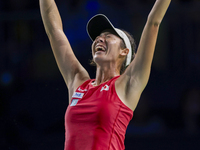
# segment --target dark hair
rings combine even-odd
[[[122,30],[127,36],[129,38],[131,45],[132,51],[131,62],[133,60],[135,56],[136,44],[134,39],[131,34],[124,30]],[[129,65],[127,67],[126,64],[126,58],[121,66],[120,73],[121,75]],[[122,39],[120,44],[121,48],[126,48],[125,44],[123,40],[124,39]],[[92,58],[90,61],[90,65],[92,66],[96,66],[96,64]]]

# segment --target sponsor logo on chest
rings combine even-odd
[[[73,98],[82,98],[84,94],[85,93],[75,92],[72,97]]]
[[[79,98],[77,99],[72,99],[72,101],[70,105],[70,106],[74,106],[78,103],[79,99],[81,99],[84,95],[86,93],[80,93],[82,92],[86,92],[88,90],[86,89],[83,90],[79,88],[78,91],[82,91],[81,92],[74,92],[73,96],[71,97],[74,98]],[[108,91],[109,90],[109,86],[107,85],[106,85],[102,87],[100,91],[100,92],[104,91]]]
[[[103,90],[108,91],[109,90],[109,86],[107,85],[106,85],[102,87],[100,91],[101,93]]]
[[[71,106],[75,106],[77,104],[78,100],[79,99],[73,99],[70,105]]]
[[[82,92],[86,92],[88,90],[86,89],[81,89],[79,86],[78,91]]]

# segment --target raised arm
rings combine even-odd
[[[126,104],[133,110],[134,110],[138,102],[140,95],[144,89],[148,81],[150,73],[152,61],[154,53],[157,37],[160,24],[168,8],[171,1],[172,0],[156,0],[156,1],[149,15],[145,26],[143,30],[138,48],[136,55],[133,61],[129,66],[126,71],[121,77],[123,77],[116,82],[116,91],[117,89],[117,85],[124,85],[123,88],[125,90],[123,94],[119,94],[126,100]]]
[[[150,73],[151,66],[155,48],[159,27],[164,16],[171,1],[172,0],[156,0],[156,1],[149,15],[141,37],[137,52],[135,59],[130,66],[128,72],[129,75],[133,78],[137,77],[137,80],[139,80],[140,84],[139,88],[140,87],[143,89],[146,85],[148,81]]]
[[[90,78],[87,72],[82,66],[76,58],[73,52],[68,40],[63,31],[63,28],[61,18],[55,2],[54,0],[39,0],[41,14],[45,29],[46,32],[50,41],[51,46],[57,63],[61,73],[66,83],[69,90],[69,95],[71,95],[77,87],[81,84],[86,80]]]

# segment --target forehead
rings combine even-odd
[[[101,36],[102,35],[106,35],[111,34],[120,38],[115,31],[110,29],[105,29],[107,30],[103,30],[100,35]]]

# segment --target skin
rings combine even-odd
[[[149,15],[141,36],[141,37],[137,52],[134,59],[129,66],[121,76],[116,80],[115,85],[116,91],[119,97],[122,101],[127,106],[134,111],[136,107],[139,100],[140,96],[146,85],[148,81],[150,73],[153,56],[159,28],[161,22],[166,12],[171,0],[156,0],[156,1]],[[72,95],[77,88],[84,82],[90,78],[87,72],[79,62],[74,54],[67,38],[63,31],[63,28],[61,18],[54,0],[40,0],[40,9],[46,33],[47,33],[58,66],[68,88],[69,94],[69,102],[71,99]],[[116,37],[111,32],[107,31],[100,35],[98,40],[103,39],[102,45],[106,47],[106,53],[102,52],[94,53],[94,49],[95,41],[93,44],[92,49],[94,61],[97,63],[97,68],[95,81],[94,86],[99,85],[109,80],[119,74],[119,70],[120,62],[125,58],[124,56],[128,54],[128,49],[119,49],[119,43],[120,39]],[[112,37],[105,40],[105,36],[108,32]]]
[[[96,38],[92,45],[92,53],[94,62],[97,64],[96,79],[94,83],[94,85],[98,85],[111,79],[116,76],[120,75],[120,69],[123,62],[126,58],[126,54],[127,55],[129,51],[127,48],[123,49],[122,49],[120,45],[122,41],[118,36],[114,34],[112,30],[105,30]],[[105,48],[105,51],[97,51],[97,53],[95,47],[102,46]]]

